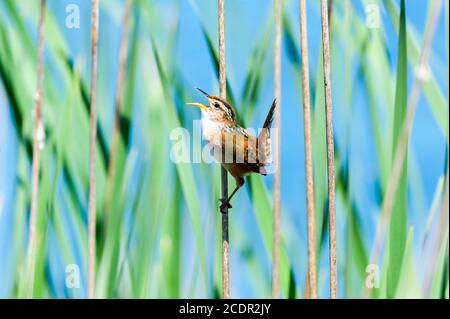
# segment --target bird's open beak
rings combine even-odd
[[[186,103],[186,104],[194,106],[199,107],[202,109],[207,109],[208,107],[209,106],[204,104],[198,103]]]
[[[206,104],[196,103],[186,103],[189,105],[195,106],[205,110],[206,109],[210,106]],[[209,100],[210,96],[210,95],[206,93],[206,92],[201,89],[197,87],[196,89],[198,90],[205,95],[208,100]]]

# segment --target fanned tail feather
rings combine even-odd
[[[267,115],[261,131],[258,136],[257,141],[257,146],[258,158],[259,162],[265,165],[269,164],[268,162],[271,156],[271,150],[270,129],[273,123],[274,113],[277,105],[277,101],[275,98]],[[260,171],[260,174],[265,175],[266,173],[265,169],[262,171]]]

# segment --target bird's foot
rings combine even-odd
[[[232,208],[232,206],[229,202],[228,200],[220,199],[220,201],[222,204],[220,206],[220,210],[222,213],[226,211],[226,209],[228,209]]]

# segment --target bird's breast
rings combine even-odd
[[[224,129],[224,125],[221,124],[217,122],[211,120],[207,118],[202,118],[202,132],[204,139],[205,139],[209,142],[214,142],[214,140],[220,138],[220,134],[223,129]]]

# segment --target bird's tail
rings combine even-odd
[[[275,98],[267,115],[261,131],[258,136],[257,141],[258,158],[261,163],[267,164],[271,156],[271,150],[270,129],[273,122],[274,114],[275,109],[277,105],[277,101]]]
[[[277,105],[277,101],[276,98],[275,98],[266,117],[263,127],[263,129],[268,129],[271,127],[273,120],[274,116],[274,112]]]

